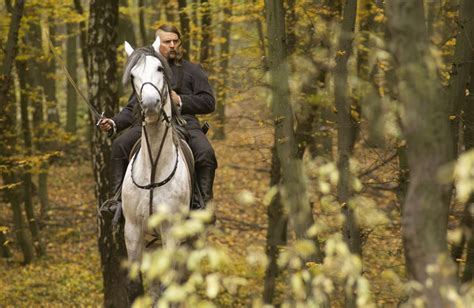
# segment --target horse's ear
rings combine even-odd
[[[160,53],[160,47],[161,41],[159,36],[157,35],[155,40],[152,45],[156,53]]]
[[[130,44],[129,44],[126,40],[124,44],[125,50],[128,56],[130,56],[133,52],[134,50]]]

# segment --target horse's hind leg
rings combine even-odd
[[[128,255],[128,260],[132,263],[141,262],[144,246],[144,235],[142,227],[131,223],[126,222],[124,231],[125,237],[126,246]],[[141,274],[134,279],[129,278],[127,285],[127,290],[130,307],[136,298],[144,294],[144,291],[142,283]]]

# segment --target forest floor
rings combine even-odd
[[[73,159],[64,157],[50,169],[49,176],[50,209],[48,219],[42,222],[42,234],[47,244],[47,256],[25,266],[21,264],[21,256],[13,241],[10,246],[15,253],[13,258],[0,260],[0,306],[56,306],[83,305],[100,306],[102,302],[102,280],[97,240],[96,207],[94,197],[94,185],[90,161],[84,158]],[[247,306],[254,298],[262,296],[264,269],[248,266],[246,260],[247,252],[264,252],[267,226],[267,215],[263,199],[269,188],[271,157],[270,149],[273,137],[271,128],[252,120],[237,117],[230,118],[226,128],[227,138],[222,141],[212,141],[218,157],[219,165],[215,185],[215,195],[217,222],[209,242],[227,249],[233,263],[226,271],[230,274],[246,278],[250,282],[235,296],[218,297],[216,303],[220,306]],[[400,233],[399,208],[391,185],[396,175],[394,161],[390,162],[361,179],[364,185],[360,195],[383,212],[389,218],[387,223],[363,230],[363,274],[370,282],[374,302],[379,306],[395,306],[400,299],[402,289],[397,289],[397,275],[403,276],[404,269]],[[322,197],[311,170],[307,170],[309,178],[308,185],[316,217],[330,226],[328,234],[340,231],[336,220],[340,209],[325,206],[320,202]],[[383,161],[390,153],[358,147],[355,155],[362,170],[370,169],[376,161]],[[4,202],[0,208],[0,225],[11,227],[11,212]],[[238,201],[238,194],[245,190],[252,192],[256,201],[250,205]],[[342,295],[333,294],[335,307],[342,299]],[[280,289],[284,288],[285,282],[281,280]],[[11,233],[6,235],[14,241]]]

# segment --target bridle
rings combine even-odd
[[[164,109],[169,100],[170,86],[168,80],[162,71],[164,76],[163,81],[163,86],[161,90],[154,84],[150,82],[146,82],[141,85],[139,93],[136,91],[133,81],[133,75],[131,78],[132,88],[138,100],[141,110],[143,130],[148,151],[148,155],[152,167],[151,168],[150,183],[146,185],[141,185],[137,183],[133,175],[134,164],[138,155],[134,156],[131,167],[131,178],[134,185],[141,189],[145,189],[150,191],[149,214],[152,215],[152,210],[153,190],[168,183],[173,177],[177,170],[178,160],[178,145],[176,141],[174,143],[176,151],[176,160],[172,172],[163,180],[159,182],[152,182],[156,174],[156,169],[164,144],[166,137],[171,126],[171,116],[168,115]],[[161,118],[161,122],[166,122],[165,127],[165,131],[155,160],[152,156],[149,136],[146,128],[147,124],[145,120],[145,113],[143,109],[142,91],[145,85],[150,85],[157,91],[160,97],[160,108],[158,114],[158,118],[156,122],[159,123]],[[155,122],[147,122],[151,124]]]

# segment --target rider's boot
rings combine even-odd
[[[196,176],[203,200],[206,205],[209,202],[213,199],[213,186],[215,175],[215,169],[207,167],[201,167],[196,169]]]
[[[102,217],[106,217],[110,219],[117,223],[121,220],[121,188],[123,180],[128,164],[128,159],[112,158],[110,162],[111,164],[111,178],[112,182],[111,185],[113,196],[113,198],[108,200],[100,209]]]
[[[215,175],[215,169],[207,167],[196,168],[196,178],[202,200],[205,206],[200,208],[206,208],[209,203],[213,200],[213,186]],[[217,218],[214,213],[210,223],[214,224]]]

